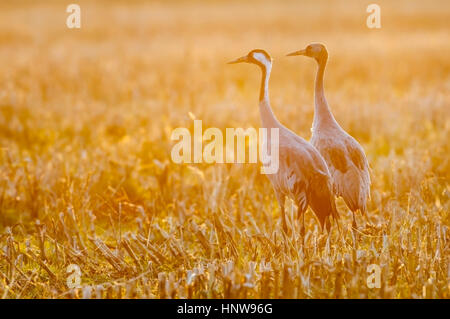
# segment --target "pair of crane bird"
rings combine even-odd
[[[353,220],[352,224],[353,228],[357,228],[355,214],[358,210],[365,215],[367,208],[367,201],[370,196],[370,182],[369,165],[363,149],[360,144],[337,123],[328,105],[324,92],[324,73],[328,57],[328,52],[324,44],[318,43],[311,43],[304,49],[290,53],[286,56],[297,56],[301,55],[315,59],[318,65],[315,81],[315,107],[311,141],[307,141],[281,124],[273,113],[270,105],[268,88],[272,64],[272,58],[266,51],[258,49],[251,51],[246,55],[228,63],[250,63],[258,65],[262,72],[262,77],[259,100],[260,113],[263,129],[279,128],[279,170],[276,174],[267,175],[273,186],[282,214],[282,229],[287,232],[287,226],[284,205],[286,196],[292,199],[298,208],[298,216],[303,218],[300,230],[303,236],[305,232],[304,223],[304,214],[309,205],[321,223],[321,228],[330,231],[330,219],[339,219],[334,197],[342,197],[352,213]],[[270,135],[266,143],[270,144]]]

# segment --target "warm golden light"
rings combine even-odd
[[[66,25],[68,3],[59,1],[6,1],[0,3],[0,290],[1,298],[438,298],[449,298],[450,190],[450,47],[450,1],[376,1],[380,9],[380,28],[366,10],[368,3],[357,1],[126,1],[72,1],[80,6],[80,29],[74,20]],[[302,52],[312,42],[325,43],[329,54],[324,80],[324,93],[338,124],[361,144],[370,165],[371,193],[366,215],[356,214],[358,229],[352,228],[352,214],[341,197],[336,202],[341,228],[333,224],[329,235],[322,230],[311,209],[306,210],[304,238],[293,202],[285,200],[286,227],[283,231],[280,209],[270,182],[257,164],[173,163],[171,132],[182,127],[194,133],[194,119],[202,120],[203,129],[219,128],[225,137],[226,128],[257,128],[261,126],[258,101],[262,73],[252,64],[226,64],[258,47],[268,51],[273,58],[270,82],[270,104],[279,122],[309,141],[314,112],[314,81],[318,63],[305,56],[285,57],[289,52]]]

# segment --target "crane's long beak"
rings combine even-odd
[[[246,62],[248,61],[248,57],[247,56],[243,56],[243,57],[238,58],[232,61],[228,62],[228,64],[233,64]]]
[[[302,55],[306,55],[306,51],[304,48],[303,50],[299,50],[299,51],[292,52],[286,55],[287,56],[295,56]]]

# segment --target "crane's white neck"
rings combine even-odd
[[[315,84],[315,110],[313,124],[313,129],[318,127],[323,124],[327,124],[328,125],[333,124],[337,124],[331,112],[324,94],[324,75],[327,59],[323,57],[323,59],[318,60],[318,70],[316,75]]]
[[[260,101],[267,100],[265,101],[269,102],[269,82],[271,71],[272,66],[271,62],[266,62],[265,64],[263,61],[262,74],[262,80],[260,92]]]
[[[261,121],[262,121],[262,126],[268,128],[279,127],[279,123],[272,110],[270,105],[269,96],[269,82],[271,71],[272,65],[271,61],[268,61],[264,55],[257,53],[253,56],[261,63],[260,68],[261,66],[262,75],[259,100]]]

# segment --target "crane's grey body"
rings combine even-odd
[[[284,201],[286,196],[294,200],[298,208],[298,215],[302,216],[309,204],[317,216],[322,226],[323,226],[328,216],[336,217],[337,213],[332,193],[332,185],[329,171],[324,160],[317,150],[308,142],[283,126],[281,126],[279,140],[279,171],[275,174],[267,175],[273,186],[278,201],[282,210],[284,211]]]
[[[332,178],[333,186],[333,190],[336,196],[341,196],[352,212],[360,211],[366,214],[367,206],[367,201],[370,196],[370,183],[369,165],[363,149],[357,141],[340,127],[331,112],[324,94],[323,80],[324,72],[328,56],[325,46],[321,44],[310,44],[306,49],[291,53],[290,55],[303,55],[312,57],[318,62],[318,69],[315,82],[315,108],[311,142],[323,157],[326,162]],[[353,213],[353,226],[356,227],[355,217]]]
[[[284,207],[285,195],[292,199],[298,207],[298,216],[303,216],[308,206],[312,208],[322,226],[329,228],[329,217],[338,217],[333,194],[331,179],[326,163],[318,151],[308,142],[281,124],[271,110],[268,93],[268,83],[272,64],[270,56],[263,50],[253,50],[246,56],[232,62],[247,62],[259,65],[262,71],[262,79],[260,95],[260,112],[262,125],[269,133],[272,128],[279,128],[279,168],[277,173],[267,175],[272,184],[283,215],[283,228],[286,229],[286,222],[284,214]],[[268,133],[266,144],[271,144],[271,137]]]
[[[319,126],[313,129],[311,142],[321,154],[327,163],[333,182],[333,190],[336,195],[342,197],[352,212],[359,210],[364,214],[367,209],[367,200],[370,195],[370,178],[368,162],[362,148],[355,139],[339,127],[331,127],[324,128]]]

